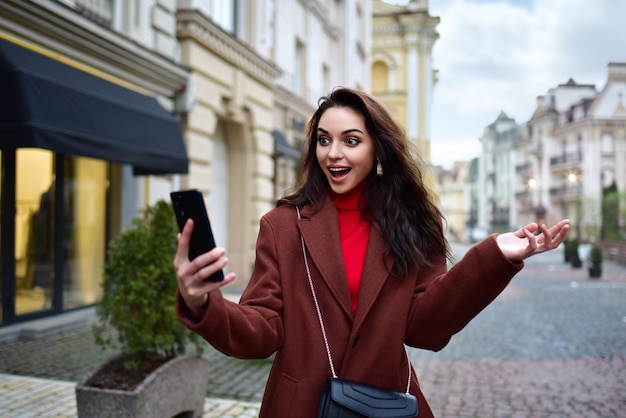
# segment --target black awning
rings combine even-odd
[[[146,96],[107,81],[0,38],[0,149],[10,149],[27,147],[48,149],[57,153],[90,157],[134,166],[135,173],[143,174],[187,173],[188,161],[179,122],[152,97]]]
[[[290,159],[294,161],[299,161],[301,158],[301,152],[296,149],[290,145],[284,135],[279,130],[273,129],[272,134],[275,145],[275,156],[279,158],[284,157]]]

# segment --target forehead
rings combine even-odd
[[[330,107],[321,115],[318,127],[326,130],[335,129],[345,130],[348,129],[359,129],[365,132],[365,119],[363,115],[351,108],[347,107]]]

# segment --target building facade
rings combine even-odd
[[[476,227],[491,232],[506,232],[512,229],[516,223],[513,187],[515,176],[514,146],[519,127],[515,120],[509,117],[502,111],[494,122],[485,128],[483,134],[479,140],[482,147],[478,169],[478,182],[483,186],[479,188],[477,213],[478,217]]]
[[[92,102],[108,105],[106,113],[97,107],[68,106],[60,101],[49,106],[63,111],[65,119],[96,125],[105,131],[62,136],[49,133],[29,141],[11,131],[13,121],[0,118],[2,170],[10,175],[2,178],[2,326],[94,304],[101,295],[100,280],[107,244],[147,205],[166,198],[172,190],[196,188],[204,193],[217,243],[229,250],[229,269],[236,271],[240,281],[247,281],[252,268],[259,218],[273,206],[274,201],[295,184],[296,166],[304,148],[306,124],[320,97],[341,85],[370,91],[372,0],[104,0],[8,0],[0,3],[0,43],[1,60],[17,46],[45,58],[44,72],[58,71],[63,74],[57,82],[84,92],[100,89],[102,94]],[[12,101],[4,100],[2,110],[10,109]],[[11,59],[0,70],[12,71]],[[57,120],[58,114],[48,110],[49,119]],[[62,93],[45,96],[63,98]]]
[[[404,128],[409,139],[426,164],[430,164],[430,148],[432,95],[436,79],[436,71],[433,66],[432,57],[432,49],[439,36],[436,29],[440,19],[429,14],[429,4],[427,0],[412,0],[405,6],[396,6],[377,0],[374,3],[371,74],[372,80],[372,93],[382,100],[400,125]]]
[[[626,170],[621,162],[626,161],[626,109],[624,99],[626,92],[626,63],[609,63],[607,67],[607,82],[599,93],[593,85],[580,85],[571,80],[548,91],[547,95],[539,97],[536,111],[531,119],[523,126],[517,139],[517,196],[519,203],[519,218],[525,220],[534,220],[544,218],[550,223],[563,218],[572,219],[573,236],[583,241],[603,239],[606,235],[606,227],[603,223],[603,203],[607,192],[613,190],[623,198],[626,188]],[[615,226],[623,235],[624,221],[623,214]]]
[[[462,242],[470,239],[468,233],[471,229],[473,225],[466,225],[469,211],[468,202],[466,198],[469,194],[467,190],[467,184],[470,172],[470,163],[467,161],[460,161],[454,163],[451,169],[445,169],[441,167],[436,168],[437,178],[436,176],[437,194],[442,211],[445,218],[445,228],[447,237],[450,241],[457,242]]]
[[[179,63],[175,19],[175,2],[171,0],[131,1],[42,0],[38,1],[7,0],[0,3],[0,145],[3,176],[1,182],[2,274],[0,326],[93,304],[101,295],[100,281],[107,243],[143,208],[178,187],[178,175],[188,171],[188,161],[178,117],[179,98],[188,85],[190,71]]]
[[[181,48],[181,61],[192,70],[192,84],[195,91],[195,104],[183,118],[185,136],[190,162],[188,175],[181,177],[181,188],[199,188],[206,195],[207,205],[218,244],[227,248],[229,255],[229,269],[236,271],[239,281],[247,281],[253,266],[255,244],[260,217],[272,208],[274,201],[295,184],[296,167],[304,147],[306,123],[316,108],[318,99],[337,86],[369,89],[369,74],[371,27],[371,1],[357,0],[337,1],[273,0],[228,0],[212,1],[178,0],[177,35]]]

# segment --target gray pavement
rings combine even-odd
[[[438,418],[461,418],[626,417],[626,267],[605,261],[603,277],[599,280],[588,279],[586,269],[573,269],[564,263],[560,250],[530,258],[525,268],[499,297],[437,354],[409,348],[409,354],[420,379],[422,388]],[[111,355],[94,345],[89,325],[95,318],[91,308],[50,320],[38,321],[0,330],[0,416],[17,417],[53,416],[60,417],[75,417],[74,386],[78,380]],[[204,417],[256,417],[271,361],[243,361],[224,356],[207,345],[205,355],[212,363]],[[457,244],[454,251],[460,256],[468,246]],[[235,300],[239,289],[232,289],[228,295]]]

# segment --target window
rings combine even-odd
[[[54,212],[55,208],[54,171],[54,154],[48,150],[30,149],[19,149],[16,154],[15,234],[14,246],[15,268],[15,314],[22,314],[52,308],[54,273],[53,262],[55,254],[54,238]]]
[[[236,33],[237,0],[214,0],[211,4],[210,15],[213,21],[227,31],[232,33]]]
[[[23,148],[16,151],[15,184],[15,227],[14,250],[15,274],[15,316],[50,309],[66,309],[92,304],[101,296],[100,280],[105,256],[108,177],[108,164],[104,161],[87,158],[59,156],[48,150]]]
[[[613,139],[611,135],[606,133],[602,135],[600,144],[601,146],[601,153],[604,154],[613,154],[614,152],[614,144]]]
[[[372,66],[372,73],[371,77],[372,81],[372,91],[375,92],[380,92],[380,93],[389,91],[389,71],[388,67],[385,62],[379,61],[375,61]]]
[[[306,65],[305,46],[300,40],[296,40],[295,51],[294,74],[292,87],[294,92],[300,95],[303,95],[305,91],[305,73]]]

